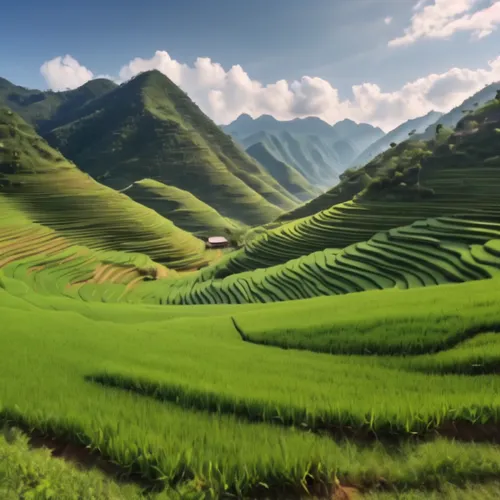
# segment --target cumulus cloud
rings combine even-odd
[[[267,113],[282,121],[299,117],[316,116],[331,124],[346,118],[361,122],[368,122],[388,130],[406,120],[420,116],[432,110],[446,112],[489,83],[500,80],[500,56],[488,63],[486,67],[477,69],[453,68],[438,74],[431,74],[407,83],[397,90],[389,92],[374,83],[361,83],[352,87],[352,95],[344,99],[340,97],[338,90],[322,78],[306,76],[291,82],[284,80],[265,85],[251,78],[239,64],[226,71],[221,65],[208,58],[198,58],[191,66],[172,59],[167,51],[158,51],[149,59],[135,58],[120,69],[116,82],[124,82],[144,71],[158,69],[183,89],[199,105],[201,109],[217,123],[222,124],[229,123],[243,113],[256,117]],[[51,88],[58,90],[68,87],[76,87],[92,77],[92,73],[68,55],[62,60],[57,58],[44,64],[41,70]],[[72,67],[71,71],[59,70],[62,65]],[[67,57],[71,64],[63,64]]]
[[[401,46],[411,44],[422,38],[441,39],[448,38],[456,32],[465,31],[472,32],[474,38],[482,38],[491,34],[500,22],[500,0],[490,0],[489,6],[478,8],[480,0],[434,0],[434,4],[426,5],[426,0],[420,0],[415,6],[410,26],[404,31],[404,35],[389,41],[389,47]]]
[[[389,16],[390,17],[386,17],[384,20],[384,23],[387,25],[391,24],[393,19],[393,18]]]
[[[69,55],[60,56],[46,62],[41,66],[40,70],[48,85],[52,89],[57,91],[76,88],[91,80],[94,76],[92,72]]]

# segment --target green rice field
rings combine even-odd
[[[0,466],[0,498],[13,499],[285,499],[441,499],[497,498],[500,493],[500,245],[499,164],[480,155],[475,168],[466,162],[421,170],[421,181],[433,186],[435,198],[421,203],[355,200],[266,232],[240,250],[228,254],[206,251],[202,241],[151,209],[87,177],[21,123],[5,118],[0,156]],[[217,225],[229,221],[209,213]]]

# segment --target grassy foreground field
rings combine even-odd
[[[1,418],[4,423],[84,447],[117,466],[121,474],[150,487],[178,490],[177,494],[217,498],[226,495],[295,498],[315,494],[323,499],[339,490],[339,483],[365,493],[431,491],[494,480],[500,471],[500,453],[494,443],[499,438],[500,384],[496,371],[499,361],[500,298],[497,279],[403,291],[377,291],[269,305],[168,307],[133,304],[100,304],[35,293],[26,283],[4,276],[1,281],[2,350]],[[130,487],[102,498],[133,498],[139,490]],[[294,341],[301,350],[282,350],[257,343],[293,346]],[[343,355],[314,353],[310,350],[339,352]],[[391,310],[380,308],[389,301]]]

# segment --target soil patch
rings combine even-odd
[[[479,442],[500,443],[500,423],[488,423],[484,424],[480,423],[475,423],[464,421],[449,421],[443,423],[435,432],[436,436],[468,442]]]
[[[155,483],[144,479],[139,476],[130,474],[130,471],[110,461],[105,459],[97,452],[93,452],[88,448],[80,444],[65,441],[61,439],[49,437],[35,431],[29,434],[29,445],[35,449],[45,448],[50,450],[52,456],[69,462],[81,469],[86,470],[96,468],[112,479],[124,483],[133,483],[138,485],[148,491],[160,491],[164,487],[163,483]]]

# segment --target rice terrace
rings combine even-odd
[[[338,36],[323,26],[327,10],[339,31],[347,23],[370,46],[375,59],[395,78],[414,79],[393,92],[352,78],[349,99],[322,77],[282,80],[266,84],[253,79],[235,62],[230,70],[206,57],[184,64],[159,49],[151,59],[135,58],[115,76],[97,76],[69,55],[44,62],[40,70],[48,90],[39,90],[11,59],[1,57],[0,112],[0,500],[324,499],[333,500],[500,499],[500,58],[489,61],[486,69],[455,68],[431,72],[419,44],[450,44],[454,31],[482,31],[475,42],[456,39],[479,57],[499,35],[493,30],[499,3],[451,12],[448,0],[408,1],[392,16],[388,0],[364,2],[372,17],[364,24],[351,16],[346,0],[315,0],[317,13],[296,0],[272,0],[266,8],[288,48],[274,46],[264,33],[274,70],[257,44],[243,47],[249,30],[242,23],[269,22],[242,4],[188,0],[185,6],[155,6],[168,20],[169,34],[150,16],[134,44],[163,33],[173,44],[194,43],[199,51],[224,50],[214,42],[219,36],[245,59],[253,51],[263,59],[254,72],[283,70],[291,54],[300,72],[312,72],[286,23],[308,18],[316,30],[301,25],[297,33],[327,37],[330,52],[315,46],[316,57],[345,76]],[[375,66],[353,44],[345,53],[361,60],[359,78],[367,80]],[[414,62],[424,74],[418,81],[395,54],[415,50]],[[196,23],[214,20],[235,22],[240,32],[217,32]],[[133,11],[122,10],[124,27],[146,15],[145,5]],[[125,39],[95,22],[99,41]],[[91,3],[74,8],[83,23],[98,8]],[[7,18],[20,16],[20,6],[7,7]],[[55,31],[42,44],[63,43]],[[52,23],[47,14],[33,4],[34,13]],[[94,64],[114,63],[112,53]],[[27,57],[20,43],[19,58]]]

